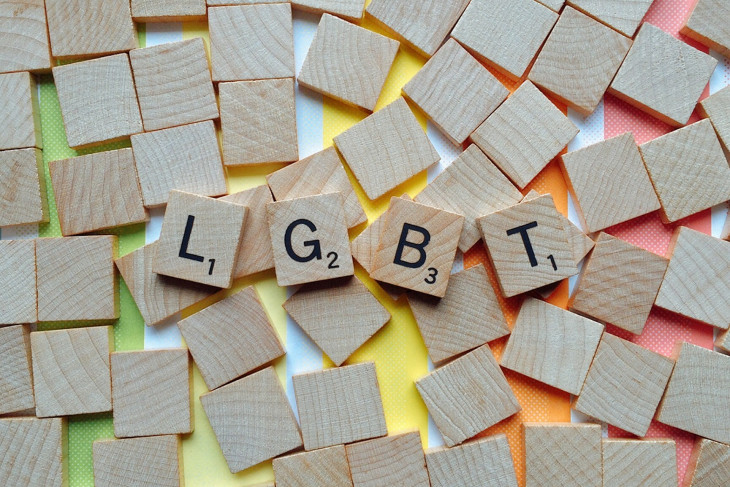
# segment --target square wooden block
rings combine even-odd
[[[351,249],[353,257],[364,268],[368,275],[372,274],[375,255],[379,245],[383,227],[390,209],[390,207],[369,224],[356,238],[351,241]]]
[[[34,399],[30,341],[30,326],[17,325],[0,328],[0,415],[28,410],[34,408],[35,404]]]
[[[730,7],[724,2],[720,0],[700,0],[695,3],[690,15],[685,24],[680,30],[681,33],[711,48],[725,56],[730,56],[730,32],[728,32],[726,23],[722,19],[726,18],[730,11]]]
[[[365,0],[291,0],[292,7],[303,11],[318,14],[326,13],[334,15],[355,23],[359,23],[362,19],[365,6]]]
[[[78,148],[123,139],[143,131],[143,127],[128,54],[119,54],[112,56],[53,67],[53,76],[56,87],[68,143],[71,148]],[[58,0],[50,0],[47,4],[50,13],[50,3]],[[65,4],[65,0],[59,0]]]
[[[135,22],[171,22],[186,21],[205,20],[206,14],[206,4],[205,0],[131,0],[131,13]]]
[[[206,196],[219,196],[227,193],[227,186],[215,127],[212,120],[158,131],[136,135],[131,138],[132,146],[145,207],[157,207],[166,205],[170,191],[175,189]]]
[[[672,440],[636,440],[604,439],[602,443],[604,480],[603,487],[663,487],[675,484],[677,477],[677,466],[676,443]]]
[[[92,232],[147,221],[148,214],[144,207],[132,149],[128,148],[103,152],[48,163],[55,196],[57,210],[62,234],[66,236]]]
[[[266,4],[214,7],[208,10],[211,50],[212,77],[214,81],[233,81],[290,78],[295,76],[294,59],[292,11],[289,2],[288,3]]]
[[[603,23],[611,27],[628,37],[633,37],[642,20],[653,2],[653,0],[622,0],[607,2],[599,0],[567,0],[569,5],[577,9]]]
[[[0,56],[0,73],[23,71],[48,71],[51,67],[50,47],[44,0],[23,0],[23,9],[18,9],[18,2],[14,0],[1,0],[0,5]]]
[[[353,483],[350,474],[350,469],[344,445],[339,445],[331,447],[320,449],[309,452],[303,452],[273,459],[273,468],[277,484],[281,487],[352,487]]]
[[[43,175],[43,166],[42,153],[39,149],[29,148],[16,150],[0,151],[0,227],[14,225],[45,222],[49,221],[45,182]]]
[[[632,40],[603,24],[570,7],[565,7],[559,19],[539,54],[528,76],[531,81],[563,102],[585,116],[593,112],[599,104],[631,46]]]
[[[391,39],[328,14],[323,14],[315,35],[297,79],[300,85],[324,94],[342,102],[370,111],[374,109],[399,47],[399,42]],[[345,65],[350,68],[342,69]]]
[[[571,310],[613,325],[638,335],[642,333],[662,282],[669,262],[666,258],[660,256],[605,233],[600,233],[594,249],[584,266],[583,273],[569,304]]]
[[[632,133],[628,133],[605,140],[566,154],[562,155],[562,168],[579,206],[579,215],[589,234],[660,209],[660,205],[635,142]]]
[[[27,72],[0,74],[0,119],[4,120],[7,125],[6,129],[0,133],[0,150],[31,148],[42,148],[42,140],[40,126],[40,112],[38,102],[38,89],[35,77]],[[0,2],[0,13],[4,5]],[[2,38],[1,27],[0,29],[0,38]],[[0,45],[0,53],[2,50],[2,45]],[[0,70],[2,61],[0,58]]]
[[[167,349],[124,352],[115,352],[111,354],[112,392],[114,411],[114,435],[118,438],[175,434],[184,434],[193,432],[192,407],[190,398],[191,386],[190,362],[187,348]]]
[[[730,148],[730,87],[725,87],[706,98],[699,103],[698,110],[703,117],[710,119],[723,147],[727,150]]]
[[[182,487],[184,484],[182,464],[182,450],[179,436],[167,435],[160,436],[124,439],[120,440],[99,440],[93,442],[93,462],[95,487],[127,487],[133,485],[154,485],[158,487]]]
[[[672,371],[674,364],[673,360],[610,334],[604,333],[585,382],[579,396],[573,405],[574,409],[599,420],[610,424],[638,436],[645,436],[654,415]]]
[[[35,323],[38,319],[37,306],[38,302],[36,288],[36,247],[35,240],[0,240],[0,290],[0,325],[11,324],[20,324]]]
[[[347,445],[346,450],[352,476],[354,487],[379,487],[385,485],[397,485],[417,487],[430,487],[429,478],[420,433],[416,431],[413,432],[379,438]]]
[[[518,483],[509,444],[505,435],[501,434],[468,442],[453,448],[438,448],[427,451],[425,455],[432,487],[449,487],[456,485],[463,487],[517,487]]]
[[[720,486],[730,478],[730,446],[705,439],[697,438],[684,479],[683,487],[711,487]]]
[[[226,166],[232,166],[296,161],[299,157],[298,148],[294,84],[293,78],[269,80],[247,81],[219,84],[223,146],[223,161]]]
[[[201,403],[219,443],[224,456],[232,473],[236,473],[302,446],[302,439],[295,417],[279,380],[273,367],[269,367],[199,397]]]
[[[384,436],[387,432],[382,402],[374,363],[368,362],[359,364],[296,375],[292,378],[304,443],[305,451],[313,450],[335,445]]]
[[[0,484],[7,486],[40,487],[66,487],[68,483],[67,432],[66,418],[40,419],[28,417],[26,418],[0,418],[0,460]]]
[[[488,345],[484,345],[439,368],[415,382],[416,386],[444,440],[446,445],[450,447],[457,445],[521,410],[520,406],[502,371],[496,361]]]

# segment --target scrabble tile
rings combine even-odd
[[[277,282],[281,286],[295,285],[353,275],[354,271],[350,250],[342,197],[340,193],[331,193],[320,195],[275,202],[267,204],[267,216],[276,269]]]
[[[580,392],[604,331],[603,325],[593,321],[534,298],[528,298],[523,304],[501,360],[502,366],[564,391],[576,395]]]
[[[520,411],[521,407],[505,378],[488,345],[484,345],[439,368],[415,382],[415,384],[447,446],[451,447],[459,444],[492,426],[502,420]]]
[[[671,374],[674,362],[668,358],[610,334],[606,333],[602,338],[585,382],[579,396],[573,405],[574,409],[600,421],[608,423],[638,436],[645,436]]]
[[[35,240],[1,240],[0,245],[0,290],[0,325],[35,323],[38,317],[37,310],[36,277],[36,249]]]
[[[526,487],[602,487],[602,463],[601,426],[596,424],[544,423],[523,423],[525,445]]]
[[[328,13],[353,22],[359,22],[362,18],[365,5],[365,0],[291,0],[293,8],[317,14]]]
[[[463,487],[518,487],[514,465],[507,438],[504,434],[500,434],[468,442],[453,448],[439,448],[428,450],[425,455],[432,487],[449,487],[455,485]]]
[[[8,486],[43,487],[66,487],[68,480],[68,462],[66,452],[67,421],[63,418],[41,419],[29,417],[25,418],[0,418],[0,479],[0,484]]]
[[[253,287],[249,287],[178,322],[178,326],[194,360],[208,388],[212,390],[252,371],[284,355],[284,350],[277,334],[271,324]]]
[[[571,310],[601,321],[606,322],[638,335],[642,332],[664,277],[669,261],[660,256],[605,233],[601,233],[597,239],[595,248],[584,266],[583,273],[569,304]]]
[[[206,16],[206,5],[205,0],[131,0],[131,13],[135,22],[170,22],[185,21],[204,20]]]
[[[214,124],[209,121],[132,136],[131,140],[145,207],[159,207],[167,204],[169,191],[175,189],[207,196],[218,196],[227,193],[226,181]]]
[[[73,149],[126,138],[134,134],[142,132],[143,128],[128,55],[119,54],[102,58],[54,67],[53,74],[69,146]]]
[[[248,209],[242,205],[175,190],[171,192],[152,266],[153,272],[168,276],[222,288],[231,287],[242,234]]]
[[[568,244],[568,234],[565,230],[563,218],[557,211],[551,195],[547,194],[532,200],[523,202],[509,208],[486,215],[477,220],[482,232],[490,258],[495,268],[502,292],[505,296],[510,297],[548,285],[578,273],[572,250]]]
[[[230,470],[235,473],[302,446],[302,439],[295,417],[273,367],[269,367],[216,390],[202,395],[200,399],[205,412],[219,443]]]
[[[680,30],[681,33],[711,48],[725,56],[730,55],[730,33],[727,28],[727,25],[722,21],[730,11],[729,6],[724,2],[717,0],[700,0],[694,4],[694,7],[685,23]]]
[[[5,151],[0,151],[0,227],[21,224],[47,222],[49,218],[46,196],[45,179],[41,176],[43,169],[42,153],[39,149],[29,148],[24,149]]]
[[[0,133],[0,150],[32,148],[33,147],[42,148],[42,141],[40,127],[40,112],[38,102],[38,90],[35,77],[27,72],[0,74],[0,117],[7,125],[6,129]],[[0,51],[2,51],[2,40],[0,41]],[[0,13],[3,6],[0,2]]]
[[[372,274],[375,254],[377,250],[383,225],[385,221],[388,210],[387,210],[368,225],[356,238],[351,241],[351,250],[353,258],[365,269],[368,275]]]
[[[294,66],[293,29],[291,5],[287,3],[215,7],[208,9],[208,19],[210,32],[212,75],[214,81],[229,81],[256,80],[278,78],[290,78],[295,75]]]
[[[604,480],[603,487],[662,487],[674,484],[677,478],[677,460],[675,440],[637,440],[603,439],[602,446]]]
[[[510,333],[508,326],[498,300],[492,287],[484,267],[482,264],[452,275],[445,296],[439,299],[417,293],[408,293],[408,301],[432,361],[438,364]]]
[[[190,398],[191,384],[190,364],[187,349],[183,348],[119,352],[111,353],[112,394],[114,410],[114,433],[117,438],[191,433],[193,429]]]
[[[563,225],[565,230],[568,235],[568,243],[573,252],[574,261],[578,263],[585,258],[588,253],[595,247],[595,241],[588,236],[584,232],[568,219],[564,217],[563,220]]]
[[[361,346],[381,329],[390,320],[391,315],[356,277],[352,276],[346,278],[304,285],[283,304],[284,309],[304,331],[327,355],[338,367]],[[349,316],[344,322],[342,316]]]
[[[219,114],[206,53],[204,42],[200,37],[184,41],[164,44],[130,51],[130,58],[144,129],[150,131],[218,118]],[[203,2],[203,15],[206,9]]]
[[[143,222],[149,218],[143,204],[142,195],[138,180],[132,149],[127,148],[118,150],[95,153],[64,160],[51,161],[49,165],[61,230],[64,236],[80,234]]]
[[[577,9],[603,23],[611,27],[628,37],[633,37],[642,20],[653,2],[653,0],[622,0],[610,2],[603,2],[600,0],[568,0],[568,4]]]
[[[113,320],[119,317],[117,290],[117,281],[113,261],[116,256],[117,236],[84,236],[86,237],[44,238],[36,240],[36,253],[38,308],[38,321],[70,321]]]
[[[570,188],[578,203],[578,212],[584,226],[590,234],[659,209],[660,205],[636,145],[632,133],[626,133],[562,155],[562,169]]]
[[[330,147],[324,150],[270,174],[266,178],[272,193],[277,200],[284,200],[335,192],[341,193],[344,199],[347,227],[352,228],[368,220],[335,148]]]
[[[132,485],[154,485],[160,487],[183,487],[182,452],[180,437],[171,435],[160,436],[124,439],[120,440],[98,440],[93,442],[93,455],[94,481],[96,487],[126,487]]]
[[[113,331],[111,326],[96,327],[38,332],[31,333],[30,338],[32,351],[33,375],[37,417],[67,416],[112,411],[110,367],[110,349],[113,349]]]
[[[371,277],[377,280],[437,297],[443,297],[446,292],[450,274],[463,225],[464,217],[459,215],[399,198],[391,198],[391,207],[383,227],[379,245],[375,255]]]
[[[223,146],[223,160],[225,165],[230,166],[295,161],[299,158],[298,154],[297,129],[293,78],[269,80],[247,81],[219,84]]]
[[[430,487],[429,479],[420,434],[417,430],[413,432],[379,438],[347,445],[346,450],[354,487],[377,487],[385,485],[406,485],[414,487]]]
[[[714,93],[700,102],[698,108],[700,114],[705,118],[709,118],[723,147],[727,150],[730,146],[730,87],[726,87]]]
[[[350,474],[350,470],[344,445],[338,445],[332,447],[280,457],[273,460],[273,467],[277,484],[281,487],[352,487],[353,483]]]
[[[0,73],[22,71],[48,71],[51,67],[50,48],[44,0],[23,0],[22,9],[18,9],[19,2],[15,0],[3,0],[0,5]]]
[[[345,21],[329,14],[323,14],[313,40],[297,79],[300,85],[329,96],[337,100],[369,111],[373,111],[398,50],[399,42]],[[348,65],[351,69],[341,69]]]
[[[559,19],[537,58],[528,76],[531,81],[583,115],[588,115],[593,112],[600,102],[631,46],[632,40],[570,7],[565,7]]]
[[[719,348],[722,351],[726,353],[730,353],[730,330],[726,330],[718,335],[717,339],[715,341],[715,346]]]
[[[30,341],[30,326],[17,325],[0,328],[0,415],[28,410],[35,407],[33,387]]]
[[[529,81],[524,83],[474,131],[471,137],[472,141],[483,150],[518,187],[523,188],[556,156],[562,151],[578,132],[578,128],[546,97]]]
[[[684,479],[683,487],[711,487],[720,486],[730,478],[730,446],[705,439],[697,438]]]
[[[292,378],[304,443],[305,450],[309,451],[330,446],[384,436],[387,432],[380,392],[374,363],[368,362],[359,364],[296,375]]]

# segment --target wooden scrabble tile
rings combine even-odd
[[[309,284],[302,287],[283,304],[284,309],[338,367],[362,345],[381,329],[390,320],[391,315],[355,276],[345,278]],[[347,320],[343,321],[343,316],[349,316]]]
[[[96,153],[64,160],[50,161],[49,166],[61,231],[64,236],[86,233],[146,221],[149,217],[143,205],[142,194],[138,180],[132,148]]]
[[[368,362],[359,364],[296,375],[292,378],[304,443],[306,451],[383,436],[387,434],[383,409],[374,362]]]
[[[602,442],[601,426],[596,424],[544,423],[524,423],[526,487],[602,487]]]
[[[385,221],[388,210],[382,214],[371,223],[355,238],[351,242],[351,249],[353,258],[364,268],[369,276],[372,272],[374,259],[379,243],[383,225]]]
[[[565,7],[559,19],[537,58],[528,76],[531,81],[583,115],[587,115],[593,112],[600,102],[626,55],[632,43],[631,39],[623,35],[570,7]]]
[[[281,78],[290,78],[295,76],[294,64],[293,29],[291,6],[288,2],[287,3],[265,4],[216,7],[208,9],[208,18],[210,34],[212,75],[214,81],[233,81]]]
[[[191,385],[190,365],[187,348],[119,352],[111,353],[112,394],[114,410],[114,433],[117,438],[191,433],[193,431],[192,408],[190,399]]]
[[[450,447],[461,443],[502,420],[520,411],[521,408],[502,371],[496,361],[488,345],[484,345],[439,368],[415,382],[416,386],[444,440],[446,445]]]
[[[300,85],[324,94],[342,102],[370,111],[374,110],[382,89],[399,47],[399,42],[391,39],[328,14],[324,13],[297,79]],[[351,69],[341,69],[348,65]]]
[[[93,455],[94,481],[96,487],[126,487],[132,485],[154,485],[160,487],[180,487],[184,486],[182,463],[182,450],[179,436],[167,435],[163,436],[146,437],[117,440],[99,440],[93,442]]]
[[[337,16],[350,21],[359,23],[363,15],[365,4],[365,0],[291,0],[292,8],[318,14],[327,13]]]
[[[131,140],[145,207],[158,207],[167,204],[169,191],[175,189],[207,196],[216,196],[228,193],[214,122],[208,121],[133,136]]]
[[[36,240],[37,289],[38,297],[38,321],[69,321],[112,320],[118,318],[117,281],[113,261],[116,256],[117,237],[108,235],[58,238],[43,238]]]
[[[642,332],[664,277],[669,261],[660,256],[605,233],[601,233],[597,239],[595,248],[584,266],[583,273],[569,304],[571,310],[601,321],[606,322],[638,335]]]
[[[295,285],[353,275],[354,271],[350,249],[343,204],[343,199],[340,193],[327,194],[274,202],[267,204],[267,215],[276,268],[277,283],[281,286]]]
[[[730,446],[702,438],[698,438],[695,443],[687,470],[684,479],[683,487],[711,487],[720,486],[730,478]]]
[[[677,478],[677,458],[675,440],[636,440],[604,439],[602,443],[603,469],[604,474],[603,487],[662,487],[674,484]]]
[[[348,177],[335,148],[330,147],[324,150],[270,174],[266,178],[272,193],[277,200],[284,200],[335,192],[340,192],[343,196],[348,229],[354,227],[368,220],[360,202]]]
[[[131,14],[135,22],[172,22],[183,21],[204,20],[206,15],[206,4],[205,0],[131,0]]]
[[[26,325],[18,325],[0,328],[0,415],[22,411],[34,408],[35,404],[34,400],[30,342],[29,336],[30,327]]]
[[[504,434],[500,434],[468,442],[452,448],[439,448],[428,450],[425,455],[432,487],[449,487],[455,485],[463,487],[518,487],[514,465],[507,438]]]
[[[518,187],[523,188],[556,156],[562,151],[578,132],[578,128],[544,95],[529,81],[524,83],[474,131],[471,137],[472,141],[483,150]]]
[[[127,138],[131,135],[142,132],[143,128],[128,55],[119,54],[112,56],[53,67],[53,76],[58,95],[69,147],[76,148]]]
[[[557,211],[551,195],[547,194],[535,199],[523,202],[509,208],[486,215],[477,220],[482,232],[490,258],[495,268],[502,292],[505,296],[510,297],[548,285],[578,273],[572,250],[568,243],[568,234],[565,230],[563,218]]]
[[[645,436],[671,374],[674,364],[673,360],[610,334],[604,333],[585,382],[579,396],[573,405],[575,409],[587,415],[622,429],[638,436]]]
[[[684,25],[680,30],[681,33],[711,48],[725,56],[730,56],[730,33],[727,28],[727,25],[722,21],[730,12],[729,6],[724,2],[717,0],[698,0],[694,5],[689,17]]]
[[[430,487],[429,477],[427,469],[420,435],[418,431],[379,438],[347,445],[346,450],[352,476],[353,486],[358,487],[377,487],[385,485],[406,485],[414,487]]]
[[[389,212],[383,227],[379,245],[374,257],[372,277],[377,280],[437,297],[443,297],[446,292],[450,275],[464,220],[463,216],[420,204],[400,198],[392,198]]]
[[[720,333],[715,341],[715,346],[719,348],[722,351],[726,353],[730,353],[730,330],[726,330],[725,332]]]
[[[67,423],[65,418],[40,419],[29,417],[0,419],[0,477],[0,484],[8,486],[43,487],[66,487],[68,479],[67,440]]]
[[[230,470],[235,473],[302,446],[302,439],[295,417],[273,367],[269,367],[199,397],[201,403],[219,443]]]
[[[298,146],[294,86],[293,78],[282,79],[234,82],[219,84],[223,146],[223,161],[226,166],[246,165],[279,162],[292,162],[298,159]]]
[[[452,275],[445,296],[439,299],[418,293],[409,293],[408,301],[432,361],[438,364],[510,333],[507,323],[484,267],[482,264]]]
[[[5,151],[0,151],[0,227],[21,224],[47,222],[49,218],[46,195],[45,180],[42,176],[43,166],[42,153],[39,149],[29,148],[24,149]]]
[[[218,118],[219,114],[206,53],[204,42],[200,37],[184,41],[164,44],[130,51],[130,58],[144,129],[150,131]],[[168,7],[171,2],[164,0],[162,5]],[[205,5],[203,0],[203,14],[205,14]],[[149,4],[150,0],[142,0]]]
[[[579,394],[585,380],[604,331],[603,325],[593,321],[534,298],[528,298],[523,304],[501,360],[501,365],[506,368],[523,374],[534,379],[575,395]]]
[[[628,132],[622,135],[562,155],[562,169],[572,192],[575,196],[579,207],[579,214],[588,233],[592,233],[651,212],[661,208],[643,163],[632,134]]]
[[[568,235],[568,243],[573,251],[574,262],[579,263],[595,246],[595,241],[588,236],[579,228],[567,218],[563,217],[563,224],[565,231]]]
[[[14,0],[2,0],[0,6],[0,73],[22,71],[48,71],[51,67],[50,48],[44,0],[25,0],[21,2]]]
[[[280,457],[273,460],[273,467],[277,484],[281,487],[352,487],[353,483],[350,474],[350,470],[344,445],[338,445],[332,447]]]
[[[611,27],[628,37],[633,37],[642,20],[652,4],[653,0],[622,0],[611,2],[603,2],[600,0],[568,0],[568,4],[577,9],[603,23]]]
[[[730,147],[730,87],[725,87],[706,98],[699,103],[698,110],[703,117],[710,119],[721,143],[726,150]]]
[[[37,322],[36,263],[36,249],[35,240],[1,240],[0,245],[0,290],[0,325],[33,323]]]
[[[38,102],[38,90],[35,77],[27,72],[0,74],[0,119],[4,120],[7,125],[7,129],[0,133],[0,150],[30,148],[34,147],[42,148],[42,141],[40,127],[40,112]],[[0,32],[0,53],[2,50],[2,36]],[[0,12],[3,6],[0,2]]]

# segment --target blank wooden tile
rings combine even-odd
[[[304,443],[306,451],[383,436],[387,434],[382,402],[374,363],[369,362],[297,375],[292,378]]]
[[[675,440],[636,440],[604,439],[602,443],[604,480],[603,487],[663,487],[675,484],[677,477],[677,458]]]
[[[338,445],[332,447],[320,449],[308,452],[303,452],[274,459],[273,467],[277,484],[281,487],[352,487],[352,480],[350,476],[350,470],[344,445]]]
[[[725,56],[730,55],[730,33],[727,28],[727,24],[722,21],[730,12],[729,6],[724,2],[720,0],[698,0],[694,5],[689,17],[680,30],[681,33],[711,48]]]
[[[217,196],[227,193],[226,181],[214,123],[209,121],[132,136],[132,145],[145,207],[158,207],[167,204],[169,191],[175,189],[207,196]]]
[[[142,194],[138,180],[132,148],[96,153],[64,160],[50,161],[49,166],[61,231],[64,236],[86,233],[146,221],[149,217],[143,205]]]
[[[127,487],[131,485],[154,485],[158,487],[180,487],[184,485],[182,463],[182,450],[179,436],[167,435],[163,436],[136,438],[117,440],[98,440],[93,442],[93,459],[95,487]]]
[[[714,487],[723,485],[730,476],[730,446],[701,438],[697,438],[685,476],[683,487]]]
[[[353,485],[357,487],[377,487],[387,485],[406,485],[414,487],[430,487],[429,478],[420,435],[418,431],[401,434],[350,444],[346,446],[347,457],[351,470]]]
[[[269,367],[209,393],[203,394],[200,399],[205,412],[219,443],[230,470],[235,473],[302,446],[302,439],[295,417],[273,367]]]
[[[537,58],[528,76],[530,80],[583,115],[591,114],[598,105],[619,68],[633,41],[623,35],[570,7],[565,8]]]
[[[170,22],[185,21],[204,20],[206,13],[206,4],[205,0],[131,0],[131,13],[135,22]]]
[[[562,168],[571,189],[577,200],[579,214],[589,234],[657,210],[660,206],[632,134],[626,133],[562,155]]]
[[[0,227],[21,224],[47,222],[49,218],[46,195],[45,179],[42,175],[43,167],[42,154],[40,150],[32,148],[6,151],[0,151]]]
[[[428,450],[425,455],[432,487],[449,487],[455,485],[462,487],[518,487],[514,465],[507,438],[504,434],[500,434],[468,442],[453,448],[439,448]]]
[[[0,484],[8,486],[43,487],[66,487],[68,479],[68,460],[65,454],[67,442],[66,436],[67,432],[66,420],[62,418],[43,419],[29,418],[8,418],[0,419],[0,475]]]
[[[36,251],[35,240],[1,240],[0,245],[0,287],[3,291],[0,295],[0,325],[35,323],[37,318],[36,269]]]
[[[214,81],[232,81],[289,78],[295,76],[294,65],[293,32],[291,5],[287,3],[215,7],[208,10],[211,50],[212,77]]]
[[[298,159],[298,146],[294,88],[293,78],[270,80],[246,81],[219,84],[223,146],[223,161],[226,166],[231,166],[294,161]]]
[[[50,48],[44,0],[25,0],[22,4],[24,9],[17,9],[18,2],[14,0],[3,0],[0,4],[0,72],[32,71],[47,70],[51,68]]]
[[[345,103],[373,111],[398,50],[400,44],[396,41],[328,14],[324,13],[297,79],[300,85],[324,94]]]
[[[249,287],[178,322],[178,326],[194,360],[207,386],[211,390],[242,376],[282,356],[284,352],[280,339],[271,324],[253,287]]]
[[[33,147],[42,148],[42,140],[40,128],[40,112],[38,102],[38,90],[35,77],[27,72],[0,74],[0,119],[4,120],[7,125],[0,135],[0,150],[29,148]],[[2,50],[2,35],[0,31],[0,53]],[[0,2],[0,11],[4,7]]]
[[[596,424],[544,423],[524,423],[526,487],[602,487],[602,463],[601,426]]]
[[[578,128],[546,97],[531,82],[525,82],[471,134],[472,141],[482,149],[518,187],[523,188],[556,156],[562,151],[578,132]]]
[[[604,333],[584,385],[573,407],[580,412],[639,436],[645,436],[660,401],[674,364],[673,360],[610,334]]]
[[[328,13],[353,22],[359,23],[363,15],[365,4],[365,0],[291,0],[293,8],[317,14]]]
[[[612,324],[637,335],[642,333],[665,274],[669,261],[660,256],[605,233],[600,233],[594,249],[584,266],[583,273],[570,302],[570,309],[598,320]]]
[[[351,249],[353,258],[364,268],[369,275],[372,273],[375,254],[379,245],[382,229],[389,209],[382,214],[368,225],[351,243]]]
[[[34,408],[35,404],[34,399],[30,341],[30,326],[17,325],[0,328],[0,414],[5,414],[28,410]]]
[[[613,28],[628,37],[633,37],[642,20],[652,4],[653,0],[623,0],[608,2],[603,2],[600,0],[568,0],[568,4],[601,22]]]
[[[730,331],[725,331],[718,335],[717,339],[715,341],[715,346],[719,348],[722,351],[726,353],[730,353]]]
[[[97,59],[69,64],[53,68],[53,75],[69,146],[73,148],[77,148],[126,138],[143,130],[142,122],[128,55],[119,54]]]
[[[114,433],[117,438],[191,433],[193,431],[192,408],[190,399],[191,383],[190,365],[187,348],[119,352],[111,353],[112,392],[114,411]]]
[[[563,222],[564,229],[568,235],[568,242],[573,251],[574,262],[579,263],[595,246],[595,241],[587,235],[575,224],[568,219],[564,217]]]
[[[730,87],[725,87],[706,98],[699,103],[698,110],[703,117],[710,119],[721,143],[726,150],[730,147]]]
[[[447,446],[457,445],[521,410],[520,406],[503,373],[496,361],[488,345],[483,346],[439,368],[415,382],[415,384]]]

